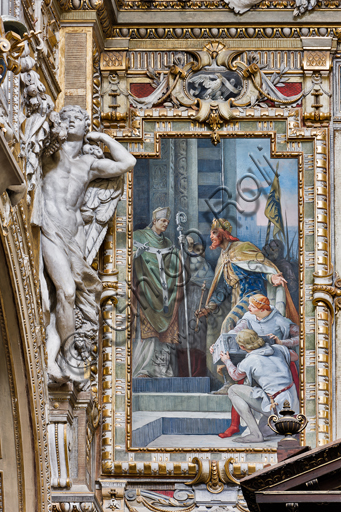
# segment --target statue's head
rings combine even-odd
[[[64,121],[68,126],[68,140],[82,140],[89,131],[91,122],[88,113],[78,105],[67,105],[62,108],[59,114],[62,121]]]

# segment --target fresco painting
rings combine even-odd
[[[271,156],[269,138],[245,138],[224,138],[216,148],[208,139],[161,139],[161,158],[138,160],[134,173],[133,205],[134,259],[133,271],[135,320],[132,331],[132,446],[143,448],[161,447],[202,448],[275,447],[278,440],[267,424],[269,415],[279,412],[287,399],[294,411],[299,412],[298,394],[299,298],[298,255],[298,166],[295,158],[280,159]]]

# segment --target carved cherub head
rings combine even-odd
[[[85,144],[83,147],[83,154],[89,154],[93,156],[98,159],[104,158],[104,155],[102,150],[99,146],[95,145]]]

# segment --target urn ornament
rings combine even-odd
[[[295,411],[291,409],[289,401],[285,400],[283,408],[280,412],[281,417],[274,415],[269,416],[268,421],[268,425],[276,434],[285,436],[285,440],[293,439],[293,436],[300,433],[306,428],[308,421],[304,414],[299,414],[295,416]],[[272,425],[273,422],[274,428]]]

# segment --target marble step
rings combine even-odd
[[[169,392],[176,393],[210,393],[210,381],[209,377],[171,377],[169,378],[134,378],[132,383],[133,393],[149,393],[158,392],[165,393]]]
[[[221,415],[217,413],[208,414],[192,413],[179,413],[174,416],[167,415],[160,411],[153,413],[145,413],[145,417],[133,422],[136,426],[133,430],[132,436],[133,446],[138,447],[145,447],[160,437],[160,436],[202,436],[202,442],[205,443],[205,436],[217,436],[217,442],[219,441],[218,434],[225,431],[230,425],[230,413],[221,413]],[[245,429],[245,427],[240,427],[240,435]],[[186,439],[183,437],[182,441],[186,447]],[[141,415],[144,413],[137,413]]]
[[[133,393],[132,407],[133,411],[177,411],[200,412],[231,412],[231,403],[227,395],[215,395],[207,393]]]

